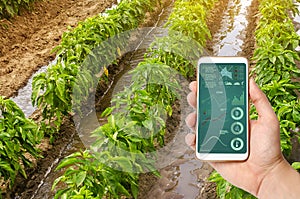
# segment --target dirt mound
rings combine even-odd
[[[104,11],[108,7],[110,7],[115,0],[48,0],[36,2],[29,11],[25,11],[20,15],[10,20],[0,20],[0,94],[0,95],[10,97],[16,94],[17,90],[25,85],[27,81],[34,72],[44,65],[46,65],[55,58],[55,54],[51,54],[51,50],[60,43],[62,34],[66,31],[68,26],[73,27],[80,21],[81,21],[88,17],[93,16]]]

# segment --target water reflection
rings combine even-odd
[[[27,83],[23,88],[19,89],[17,96],[11,98],[21,109],[24,113],[26,117],[27,117],[31,116],[36,109],[36,107],[33,107],[32,104],[31,99],[32,89],[32,85],[33,77],[38,74],[46,71],[49,66],[55,65],[56,61],[56,59],[48,65],[42,67],[35,73],[31,76]]]
[[[214,45],[213,50],[214,55],[219,56],[236,56],[242,50],[241,48],[243,44],[245,37],[245,30],[248,24],[247,18],[246,17],[248,12],[246,11],[251,4],[251,0],[230,0],[228,4],[228,8],[223,17],[222,22],[222,26],[217,34],[214,36],[213,41]]]

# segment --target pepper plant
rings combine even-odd
[[[21,8],[28,8],[33,1],[34,3],[34,0],[17,0],[19,1],[13,0],[1,0],[0,3],[0,19],[3,18],[9,18],[14,16],[18,14]]]
[[[300,117],[299,115],[300,107],[298,94],[300,90],[300,84],[297,80],[300,75],[300,71],[296,64],[300,59],[298,53],[294,50],[299,44],[299,37],[295,32],[293,24],[289,17],[289,13],[295,14],[299,14],[296,4],[291,0],[260,0],[260,4],[259,9],[261,17],[257,29],[255,33],[257,46],[254,52],[253,60],[256,60],[256,65],[252,72],[256,81],[268,98],[272,106],[280,121],[280,138],[282,153],[288,158],[292,149],[291,138],[296,137],[300,143],[300,134],[295,130],[300,124]],[[222,198],[256,198],[225,181],[218,173],[214,173],[210,176],[210,180],[217,183],[217,193]],[[250,111],[251,119],[257,119],[257,114],[253,104]],[[299,161],[291,164],[295,169],[299,169]]]
[[[181,36],[181,39],[174,40],[170,37],[160,40],[158,39],[151,47],[145,56],[145,61],[141,62],[131,73],[132,75],[133,83],[115,96],[112,99],[113,106],[108,108],[103,112],[103,116],[107,116],[107,123],[103,125],[91,133],[95,141],[91,147],[92,153],[88,152],[83,152],[92,155],[84,158],[89,160],[85,163],[78,163],[78,152],[72,155],[61,162],[58,168],[67,168],[65,174],[57,179],[53,187],[55,189],[55,184],[61,181],[66,183],[67,187],[57,192],[57,196],[72,197],[73,194],[88,191],[89,196],[95,197],[104,196],[117,198],[128,195],[121,187],[129,189],[132,196],[136,199],[138,191],[136,173],[151,171],[158,175],[155,169],[154,164],[156,149],[164,145],[165,122],[166,116],[172,114],[172,105],[179,97],[178,93],[180,89],[176,74],[172,68],[178,69],[182,75],[191,76],[195,69],[188,69],[191,64],[188,60],[192,57],[193,62],[196,54],[201,50],[201,45],[191,45],[191,43],[183,39],[182,35],[192,35],[193,28],[189,33],[187,28]],[[112,180],[103,182],[107,189],[97,188],[102,181],[100,176],[106,175],[108,171]],[[89,174],[89,180],[78,177],[80,172],[94,173],[96,168],[101,168],[96,174]],[[199,7],[200,1],[190,1],[190,4],[176,4],[176,8],[183,5],[186,6],[195,5]],[[129,184],[119,178],[119,173],[123,179],[127,175],[132,176]],[[189,24],[196,18],[187,18],[183,25]],[[204,37],[198,37],[199,43],[203,43]],[[118,170],[130,171],[121,175]],[[180,20],[180,16],[174,16],[172,20]],[[176,46],[176,42],[183,41],[181,45]],[[121,186],[115,183],[115,181],[121,181]],[[117,169],[114,174],[111,168]],[[98,161],[99,165],[91,165]],[[169,48],[169,52],[165,53],[166,48]],[[205,5],[211,5],[209,0]],[[204,19],[198,23],[205,23]],[[89,182],[100,182],[98,184]],[[181,58],[178,54],[184,55]],[[180,67],[181,63],[185,66]],[[188,49],[183,48],[184,45]]]
[[[95,59],[98,57],[93,50],[104,43],[105,40],[127,30],[136,28],[145,16],[145,13],[153,8],[157,1],[143,0],[124,0],[114,9],[107,11],[106,15],[98,15],[80,23],[75,29],[71,30],[71,29],[63,34],[61,44],[54,49],[58,56],[58,60],[56,65],[48,69],[46,73],[41,73],[34,77],[33,84],[32,103],[43,109],[43,120],[42,125],[47,133],[51,136],[56,132],[58,132],[62,122],[62,118],[71,112],[72,102],[72,90],[76,77],[81,66],[90,53]],[[104,63],[102,66],[105,70],[107,66],[105,63],[115,63],[109,59],[111,59],[111,55],[122,50],[126,46],[128,41],[125,40],[113,45],[116,48],[108,54],[99,57],[105,57],[101,60],[94,60],[95,64]],[[89,79],[91,74],[94,75],[93,70],[89,73],[87,70],[86,77],[83,73],[80,77],[85,79]]]
[[[9,188],[11,188],[15,181],[16,177],[19,173],[23,175],[26,179],[27,176],[25,170],[26,167],[32,167],[32,159],[27,155],[30,154],[34,158],[42,157],[41,156],[36,146],[40,142],[43,137],[43,132],[39,130],[38,126],[31,119],[27,119],[22,111],[13,101],[9,99],[5,99],[0,96],[0,177],[4,179],[7,183],[9,179]]]

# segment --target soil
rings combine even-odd
[[[11,190],[5,190],[2,194],[3,198],[20,198],[25,199],[30,198],[37,189],[41,181],[47,172],[50,165],[55,162],[61,152],[64,151],[74,138],[74,136],[78,136],[75,129],[73,119],[70,117],[65,119],[60,131],[53,144],[49,144],[49,139],[44,139],[40,147],[43,151],[43,158],[36,161],[35,167],[27,170],[26,172],[28,177],[26,179],[19,175],[16,180],[15,185]],[[1,85],[0,91],[6,93],[16,93],[18,89],[27,83],[27,79],[25,77],[25,70],[21,67],[17,67],[13,70],[9,72],[5,72],[1,66],[0,71],[1,79],[0,84],[14,84],[5,90]],[[50,55],[51,49],[60,42],[60,38],[54,43],[55,38],[52,38],[53,45],[51,46],[45,45],[41,45],[35,50],[34,48],[29,50],[34,54],[38,54],[43,49],[48,49],[48,51],[38,57],[31,56],[31,59],[27,59],[33,64],[31,68],[26,69],[29,77],[37,70],[51,60],[54,59],[54,55]],[[110,76],[107,82],[99,82],[98,86],[96,99],[105,93],[110,88],[111,84],[125,66],[125,60],[132,55],[128,54],[118,61],[118,69],[112,65],[108,67]],[[168,5],[173,1],[170,0],[163,0],[161,6],[158,6],[155,10],[150,13],[146,13],[146,19],[139,27],[152,27],[157,20],[162,8]],[[15,71],[22,71],[22,77],[24,77],[23,81],[18,84],[8,83],[11,73],[15,74]],[[12,23],[15,25],[25,23],[27,15],[31,15],[29,11],[21,16],[16,17],[15,21],[11,22],[4,20],[1,22]],[[98,111],[102,111],[109,105],[110,100],[105,100],[101,100],[101,107],[96,104],[96,108]],[[59,37],[58,28],[62,35],[61,26],[57,26],[53,25],[49,31],[53,29],[57,32],[57,37]],[[40,120],[40,114],[38,110],[31,117],[36,120]],[[76,26],[79,21],[93,14],[90,14],[77,19],[78,21],[73,22],[72,26]],[[34,10],[46,8],[46,4],[41,6],[42,3],[37,3],[37,8],[34,8]],[[1,38],[7,38],[3,32],[3,25],[0,29],[0,34]],[[20,45],[28,45],[26,44],[34,41],[31,39],[22,43],[20,40]],[[5,56],[9,60],[13,59],[14,55],[13,53],[9,59],[9,52]],[[106,6],[110,7],[111,3],[109,4],[104,0],[102,6]],[[20,59],[16,56],[18,60],[26,57],[21,54],[22,49],[19,55]],[[104,7],[98,11],[93,11],[94,14],[104,11]],[[66,24],[67,18],[61,18],[61,21]],[[12,38],[3,41],[13,43]],[[19,35],[18,32],[15,32],[11,29],[12,34]],[[98,4],[92,2],[89,5],[97,6]],[[35,65],[40,62],[45,62],[45,64]],[[28,33],[24,27],[24,34]],[[40,13],[47,12],[46,10],[38,12]],[[15,40],[14,43],[18,43],[18,39]],[[4,57],[0,57],[0,63],[3,58]],[[58,1],[52,0],[58,4]],[[21,22],[23,17],[25,21]],[[34,44],[38,45],[38,41]],[[5,50],[4,46],[1,50]],[[7,80],[4,81],[5,78],[9,78]],[[33,43],[29,45],[34,46]],[[73,8],[79,8],[75,6]],[[59,5],[58,7],[62,9]]]
[[[41,67],[47,64],[55,58],[55,54],[51,53],[52,49],[61,42],[61,36],[67,29],[67,27],[75,27],[79,21],[102,12],[116,2],[116,0],[45,0],[43,1],[38,1],[31,6],[33,8],[29,11],[24,11],[21,16],[17,16],[10,20],[0,20],[0,95],[3,96],[10,97],[16,94],[18,90],[26,84],[31,75]]]
[[[0,65],[0,95],[10,97],[16,94],[19,88],[25,85],[29,77],[42,66],[47,64],[55,58],[55,54],[51,54],[51,50],[60,43],[62,33],[67,30],[67,26],[75,27],[79,21],[101,12],[112,4],[116,0],[66,0],[62,1],[56,0],[45,0],[34,4],[32,10],[24,12],[11,20],[0,20],[0,27]],[[51,163],[55,160],[61,149],[65,147],[69,143],[75,129],[71,118],[68,118],[61,129],[61,133],[52,146],[47,143],[43,154],[44,158],[38,161],[36,167],[28,172],[28,180],[18,176],[17,182],[12,191],[8,192],[4,198],[30,198],[32,194],[36,189]],[[258,1],[254,0],[251,6],[250,11],[249,23],[245,43],[242,54],[250,60],[253,53],[255,42],[253,34],[256,27],[257,18],[256,14]],[[208,20],[208,26],[213,36],[220,28],[222,17],[222,13],[227,9],[228,0],[218,2]],[[140,180],[140,185],[142,192],[138,195],[143,196],[157,180],[156,176],[145,174]],[[200,192],[199,198],[217,198],[215,190],[215,184],[205,180],[204,185]],[[158,9],[152,13],[147,13],[148,18],[145,21],[142,26],[151,26],[155,20],[160,10]],[[207,50],[211,51],[213,43],[210,41],[207,42]],[[168,121],[176,121],[180,113],[178,110],[178,115],[174,114],[175,119],[170,117]],[[170,127],[169,132],[173,131],[171,128],[176,128],[176,123],[168,123]],[[100,85],[102,90],[109,89],[109,84]],[[207,170],[211,170],[205,165],[203,169]],[[111,72],[108,74],[118,73],[118,71]],[[172,0],[165,0],[164,2],[168,3]],[[171,134],[168,139],[172,138]]]
[[[15,185],[12,190],[8,191],[3,198],[9,199],[12,198],[29,199],[37,189],[40,183],[44,178],[45,175],[48,171],[49,166],[55,161],[61,152],[63,150],[67,147],[75,135],[75,128],[74,124],[70,118],[66,118],[62,126],[60,131],[61,133],[57,135],[56,139],[52,145],[49,144],[48,138],[41,143],[45,146],[42,146],[44,152],[42,153],[43,159],[37,161],[37,165],[33,168],[26,170],[28,178],[26,179],[19,175],[16,180]]]
[[[220,0],[222,1],[218,1],[210,13],[207,19],[207,25],[209,29],[211,34],[211,38],[214,38],[214,36],[219,30],[222,24],[221,23],[223,18],[219,16],[223,16],[223,14],[226,10],[227,9],[229,0]],[[207,50],[209,55],[212,55],[213,53],[213,48],[214,44],[212,39],[208,39],[206,45],[206,50]]]
[[[258,8],[259,4],[258,0],[253,0],[251,6],[250,6],[248,11],[249,15],[247,16],[248,24],[247,28],[246,29],[246,38],[244,42],[244,44],[242,48],[243,49],[240,55],[246,57],[250,62],[250,68],[252,68],[256,65],[255,64],[252,59],[254,51],[256,47],[255,38],[255,33],[259,17],[258,12],[259,14]]]

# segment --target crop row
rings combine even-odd
[[[32,166],[31,159],[40,157],[39,152],[36,148],[36,145],[40,142],[43,137],[43,133],[38,126],[33,120],[26,118],[24,114],[20,108],[12,101],[4,98],[0,96],[0,173],[1,181],[6,181],[9,188],[11,188],[15,181],[17,174],[20,173],[25,177],[26,177],[25,167]],[[0,199],[1,197],[1,189],[0,191]]]
[[[7,18],[12,17],[17,14],[18,14],[21,8],[28,8],[30,4],[31,3],[35,1],[33,0],[0,0],[0,19],[3,18]]]
[[[156,153],[157,147],[163,147],[166,124],[165,118],[172,115],[172,105],[179,96],[180,85],[176,77],[175,69],[187,78],[195,75],[195,67],[194,62],[198,60],[201,52],[202,46],[210,35],[205,20],[209,10],[214,6],[214,1],[194,1],[176,1],[175,6],[166,26],[169,30],[169,36],[155,39],[145,56],[145,60],[139,63],[137,67],[131,71],[133,83],[115,96],[112,100],[114,106],[107,108],[101,115],[107,117],[107,123],[101,126],[91,133],[95,141],[89,150],[74,153],[62,160],[57,169],[66,168],[65,173],[54,182],[53,189],[60,182],[64,182],[67,186],[56,193],[56,197],[69,198],[85,196],[89,198],[101,198],[105,196],[111,198],[120,198],[124,196],[138,197],[138,181],[139,173],[150,171],[159,176],[155,167]]]
[[[86,55],[96,46],[104,40],[120,32],[134,28],[142,21],[146,12],[154,8],[156,1],[140,0],[135,0],[131,1],[123,0],[115,9],[107,11],[106,15],[99,15],[88,19],[84,22],[80,23],[78,27],[63,34],[62,43],[54,50],[58,51],[58,62],[45,73],[40,74],[34,78],[33,84],[32,103],[39,106],[42,110],[43,121],[38,123],[27,118],[19,107],[9,99],[0,98],[0,158],[0,179],[6,181],[10,189],[13,185],[16,177],[20,172],[26,178],[25,168],[32,165],[32,159],[41,157],[40,152],[35,146],[43,139],[44,134],[52,136],[54,132],[58,132],[64,116],[71,112],[71,94],[73,85],[81,63]]]
[[[111,63],[112,59],[116,60],[119,51],[123,50],[127,45],[126,41],[118,41],[112,45],[105,46],[113,56],[102,55],[103,52],[92,52],[97,46],[101,46],[103,41],[105,41],[109,38],[128,30],[135,29],[144,18],[146,12],[152,10],[158,1],[142,0],[124,0],[114,9],[106,11],[106,15],[98,15],[82,22],[73,30],[63,33],[61,44],[54,49],[58,56],[58,60],[56,65],[48,69],[46,73],[42,73],[34,77],[33,82],[32,103],[37,106],[42,110],[43,118],[43,125],[47,134],[52,135],[59,130],[62,121],[62,117],[69,114],[72,110],[72,93],[74,85],[78,78],[82,78],[82,81],[91,78],[86,74],[81,76],[77,76],[81,69],[81,65],[85,62],[89,54],[93,54],[92,62],[95,66],[101,64],[106,71],[107,63]],[[52,127],[48,126],[49,123],[52,123]],[[94,75],[95,70],[90,73]],[[84,86],[88,87],[89,83]]]
[[[298,53],[294,49],[299,46],[299,36],[295,31],[293,23],[290,17],[291,13],[294,16],[299,13],[296,5],[293,0],[260,0],[259,10],[260,14],[260,18],[257,29],[255,33],[257,47],[254,52],[253,60],[257,63],[252,71],[252,75],[254,76],[257,83],[267,96],[273,108],[277,115],[280,122],[280,128],[281,148],[284,155],[289,158],[292,148],[291,140],[296,137],[300,143],[300,135],[296,128],[300,126],[300,105],[299,98],[300,84],[299,80],[300,74],[300,70],[297,66],[296,62],[300,60]],[[254,198],[254,197],[240,189],[233,186],[227,182],[217,173],[212,173],[211,180],[217,183],[217,189],[218,195],[222,198]],[[254,106],[251,106],[251,119],[258,118]],[[299,169],[299,163],[296,162],[291,164],[297,169]]]

